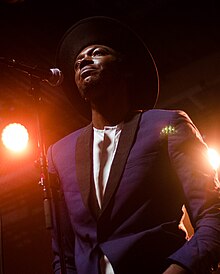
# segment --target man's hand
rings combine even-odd
[[[164,274],[189,274],[189,272],[180,266],[176,264],[171,264],[165,271],[165,272],[162,273]]]

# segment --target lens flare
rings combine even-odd
[[[27,146],[29,138],[29,135],[27,129],[22,125],[18,123],[13,123],[8,125],[3,129],[2,134],[2,141],[5,147],[14,152],[20,152],[24,150]]]
[[[209,161],[213,168],[216,170],[219,168],[220,162],[220,157],[218,153],[215,149],[211,148],[210,149],[209,147],[208,152]]]

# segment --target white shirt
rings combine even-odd
[[[122,123],[113,127],[105,126],[103,130],[101,130],[94,128],[93,155],[93,170],[95,186],[96,193],[98,202],[101,209],[102,202],[108,179],[111,167],[117,147],[122,128]]]
[[[115,154],[118,145],[119,139],[123,125],[123,122],[115,126],[105,126],[103,130],[98,129],[94,128],[93,155],[93,169],[95,188],[98,203],[101,209],[104,194],[106,187],[111,167]],[[102,274],[114,274],[112,266],[105,255],[100,261],[100,265]]]

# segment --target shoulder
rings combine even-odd
[[[169,125],[174,125],[180,122],[186,121],[192,123],[192,122],[187,113],[181,110],[175,110],[157,109],[151,109],[153,110],[149,110],[142,113],[141,117],[141,121],[142,125],[151,125],[152,127],[159,126],[159,127]]]
[[[48,151],[52,152],[56,154],[60,152],[63,153],[66,151],[71,151],[75,146],[76,142],[78,138],[82,133],[83,132],[89,127],[87,126],[82,128],[81,128],[71,133],[59,140],[55,143],[49,146]]]
[[[80,135],[84,128],[81,128],[77,130],[73,132],[72,132],[56,142],[56,143],[53,144],[53,146],[58,146],[62,145],[66,143],[72,142],[75,139]]]
[[[153,119],[151,118],[158,120],[172,120],[177,118],[184,117],[187,119],[189,119],[189,117],[187,113],[182,110],[178,110],[160,109],[150,109],[152,110],[145,111],[143,112],[142,117],[144,119]]]
[[[153,110],[149,110],[142,113],[140,121],[140,125],[139,129],[146,131],[153,131],[159,133],[167,132],[167,131],[171,132],[175,129],[180,128],[190,128],[194,130],[196,129],[196,128],[192,121],[186,112],[185,112],[181,110],[176,110],[156,109],[151,109]]]

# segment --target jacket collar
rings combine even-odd
[[[96,197],[94,184],[93,177],[93,168],[92,164],[93,154],[93,128],[91,124],[86,127],[78,138],[76,146],[76,172],[79,185],[83,201],[86,207],[90,210],[94,217],[100,217],[106,209],[114,194],[117,189],[119,183],[131,148],[134,140],[139,122],[142,113],[139,113],[134,115],[126,121],[124,123],[114,160],[113,161],[108,180],[103,200],[102,208],[100,210]]]

